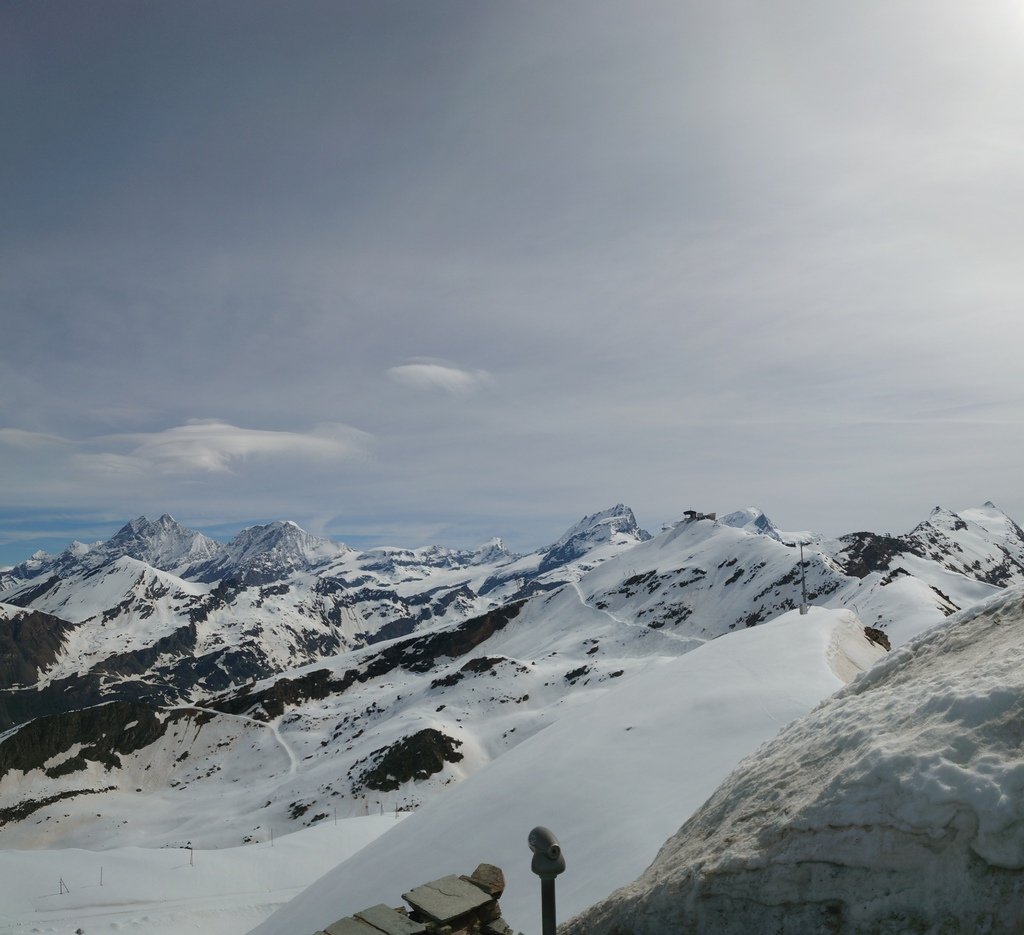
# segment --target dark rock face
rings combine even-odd
[[[917,544],[903,537],[895,537],[867,532],[856,532],[840,538],[845,547],[836,557],[846,574],[862,579],[872,572],[888,572],[892,559],[899,554],[908,553],[920,557],[923,553]]]
[[[891,651],[891,643],[888,636],[880,629],[868,626],[864,626],[864,632],[867,639],[881,646],[887,651]]]
[[[8,621],[0,621],[0,689],[35,682],[41,672],[54,662],[67,637],[76,625],[48,614],[37,611],[27,611]]]
[[[256,644],[240,649],[222,649],[199,656],[193,654],[196,639],[195,624],[180,628],[149,647],[114,655],[98,663],[88,673],[57,679],[38,690],[28,691],[9,689],[0,690],[0,731],[37,718],[53,716],[114,701],[138,702],[157,707],[176,703],[189,698],[196,687],[212,691],[224,691],[244,680],[268,677],[273,671]]]
[[[185,712],[175,712],[166,720],[161,720],[153,708],[126,701],[118,701],[48,717],[41,717],[27,723],[0,744],[0,778],[12,770],[26,772],[42,768],[45,763],[78,744],[83,746],[74,757],[47,769],[47,775],[54,777],[85,768],[87,761],[100,762],[110,770],[121,765],[119,754],[128,754],[149,745],[165,733],[168,722]]]
[[[387,747],[374,751],[369,758],[376,759],[374,765],[362,770],[354,780],[352,788],[355,795],[359,795],[364,788],[385,792],[397,790],[402,784],[414,780],[423,780],[442,770],[446,762],[455,763],[463,760],[463,755],[456,750],[463,743],[433,728],[426,728]]]

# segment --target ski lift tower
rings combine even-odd
[[[807,599],[805,576],[805,567],[803,551],[804,544],[801,540],[800,544],[800,559],[801,581],[801,602],[799,610],[800,615],[806,615],[809,609],[809,605]]]

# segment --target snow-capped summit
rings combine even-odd
[[[282,578],[294,571],[308,570],[331,560],[349,551],[347,546],[308,533],[292,521],[275,521],[268,524],[252,526],[239,532],[222,550],[221,556],[194,569],[192,575],[196,580],[208,582],[230,577],[245,585],[265,584]]]
[[[1024,531],[989,501],[981,507],[956,512],[937,506],[927,518],[903,538],[909,552],[939,562],[950,570],[1001,587],[1024,581]]]
[[[596,546],[607,544],[633,544],[651,539],[651,535],[639,526],[631,509],[620,502],[611,508],[584,517],[570,528],[546,550],[540,564],[540,572],[566,563],[585,554]]]
[[[516,557],[507,547],[503,540],[499,537],[495,537],[474,550],[471,565],[482,565],[512,559]]]
[[[564,545],[572,540],[585,537],[592,541],[609,541],[615,533],[642,541],[650,538],[650,534],[640,528],[631,509],[620,502],[613,507],[585,516],[565,532],[549,549],[554,549]]]
[[[144,562],[159,570],[171,570],[214,558],[223,548],[220,544],[198,532],[191,530],[174,520],[170,515],[165,513],[157,521],[151,521],[142,515],[123,526],[113,537],[97,547],[87,548],[81,555],[91,566],[105,563],[124,556]]]
[[[755,507],[750,507],[730,513],[719,519],[719,523],[770,537],[778,541],[782,541],[782,536],[777,528],[767,516],[759,509]]]
[[[163,571],[180,571],[199,562],[208,561],[223,550],[220,544],[198,532],[187,528],[165,513],[155,522],[142,515],[128,522],[108,540],[87,544],[75,540],[56,556],[39,550],[28,560],[15,567],[12,572],[13,579],[27,580],[53,574],[64,576],[75,572],[97,569],[122,557],[135,559]]]

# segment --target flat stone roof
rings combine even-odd
[[[492,897],[477,886],[455,875],[449,875],[418,887],[402,896],[410,905],[439,922],[448,922],[492,902]]]

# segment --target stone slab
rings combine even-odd
[[[347,917],[339,920],[326,928],[326,935],[380,935],[380,931],[372,926],[357,919]]]
[[[450,875],[417,887],[408,893],[403,894],[403,898],[416,909],[438,922],[448,922],[491,902],[491,898],[478,887],[454,875]]]
[[[426,932],[426,926],[413,920],[383,903],[355,913],[355,917],[371,925],[386,935],[421,935]]]
[[[479,865],[470,876],[462,878],[475,885],[493,898],[498,900],[502,895],[505,888],[505,880],[502,870],[494,865],[484,863]]]

